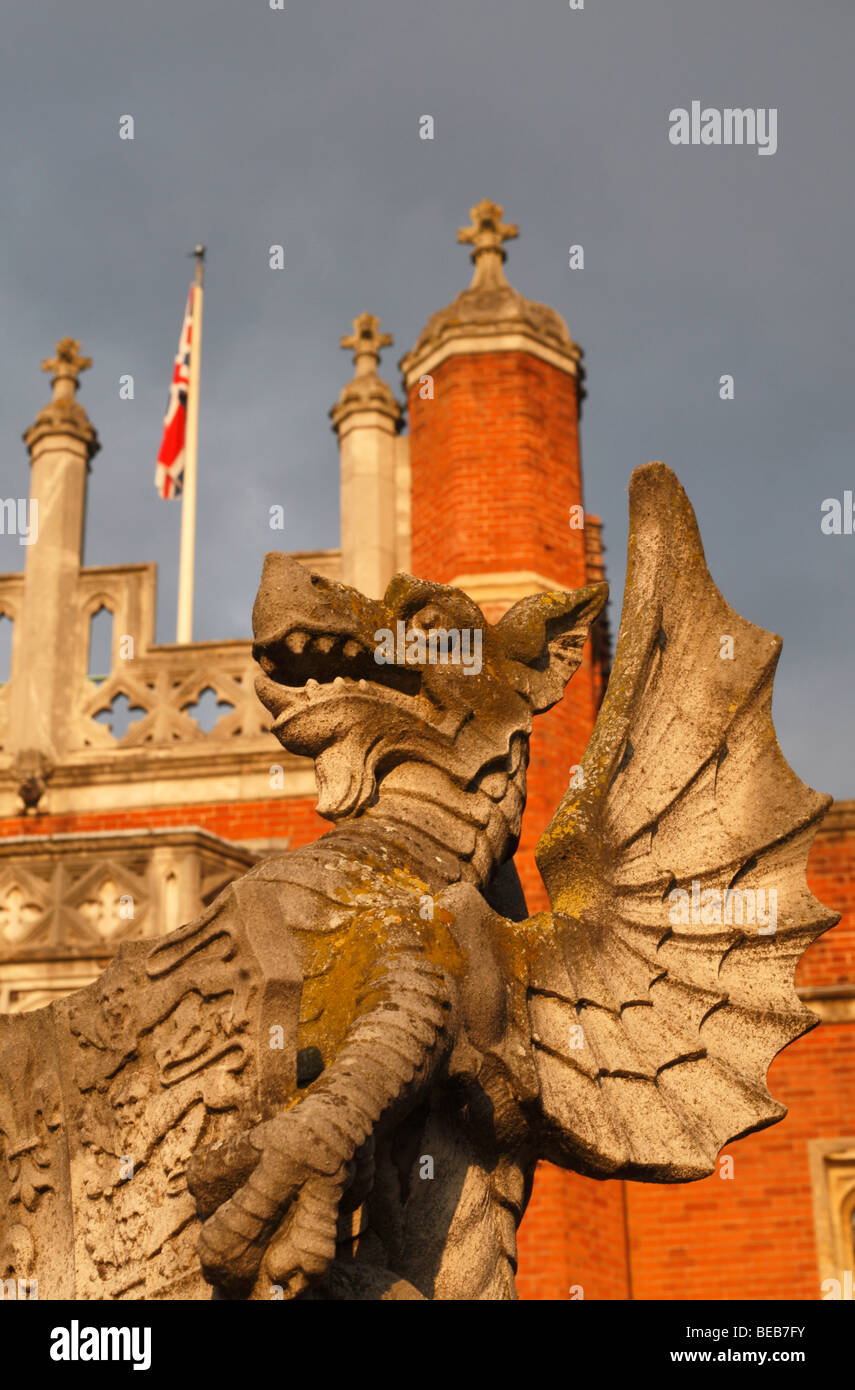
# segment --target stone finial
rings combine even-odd
[[[472,226],[460,228],[457,234],[458,243],[472,244],[471,258],[475,266],[472,287],[507,284],[501,265],[507,257],[502,242],[518,237],[519,231],[517,224],[502,223],[503,207],[484,198],[470,210]]]
[[[23,438],[32,454],[34,448],[46,435],[55,434],[71,435],[86,444],[89,460],[97,453],[100,447],[96,433],[83,406],[75,399],[80,373],[92,367],[92,357],[80,356],[80,342],[67,336],[57,342],[55,356],[44,359],[41,364],[41,370],[54,373],[52,380],[53,395],[51,401],[39,413],[33,425],[24,433]]]
[[[401,408],[390,387],[378,377],[381,348],[393,345],[392,334],[379,332],[380,318],[369,313],[363,313],[352,321],[353,332],[340,338],[341,348],[353,351],[355,372],[354,377],[343,390],[337,403],[330,412],[336,431],[347,416],[358,410],[378,410],[395,421],[396,429],[400,427],[402,416]]]
[[[355,376],[363,376],[370,372],[376,372],[379,365],[381,348],[392,345],[394,340],[391,333],[378,333],[380,321],[378,317],[369,313],[363,313],[353,320],[353,334],[341,336],[340,344],[343,349],[354,351]]]
[[[525,298],[509,284],[502,265],[507,256],[502,243],[519,235],[518,225],[502,222],[503,207],[485,198],[470,210],[471,225],[458,229],[457,242],[472,245],[471,258],[475,265],[472,281],[450,304],[432,315],[412,350],[402,357],[400,364],[408,392],[424,373],[431,373],[447,356],[475,351],[506,350],[511,347],[528,351],[576,377],[581,398],[581,350],[572,340],[562,317],[553,309]]]
[[[79,356],[80,342],[66,336],[56,344],[56,357],[44,359],[40,367],[44,371],[51,371],[55,373],[52,383],[55,400],[65,400],[73,398],[79,383],[79,373],[92,367],[92,358]]]

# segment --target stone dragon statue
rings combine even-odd
[[[31,1013],[0,1016],[0,1280],[38,1277],[40,1298],[103,1299],[259,1299],[513,1299],[517,1232],[539,1158],[597,1178],[683,1183],[711,1174],[724,1144],[783,1118],[765,1083],[770,1060],[816,1022],[794,992],[794,969],[809,942],[838,919],[811,896],[804,877],[809,847],[829,801],[801,784],[780,753],[771,719],[772,682],[781,640],[738,617],[711,582],[692,510],[674,474],[657,462],[632,475],[626,593],[614,667],[587,751],[535,852],[552,910],[529,917],[512,861],[520,833],[532,719],[560,700],[608,591],[602,585],[523,598],[493,626],[461,591],[397,574],[379,602],[313,573],[283,554],[267,555],[253,616],[259,693],[284,748],[315,760],[320,810],[335,826],[314,844],[260,862],[188,923],[168,935],[125,942],[96,982]],[[469,631],[479,662],[405,660],[440,630]],[[405,637],[382,665],[376,659],[381,629]]]
[[[253,616],[260,695],[283,747],[316,763],[319,810],[335,827],[317,842],[259,864],[245,877],[274,894],[277,931],[291,939],[302,978],[294,1089],[277,1114],[194,1152],[186,1172],[202,1223],[198,1249],[205,1277],[221,1297],[328,1299],[514,1299],[516,1233],[540,1158],[594,1177],[682,1183],[711,1174],[722,1146],[784,1117],[765,1085],[770,1060],[816,1022],[794,993],[794,969],[809,942],[838,919],[813,898],[804,880],[808,850],[829,801],[799,782],[779,750],[771,719],[772,681],[782,642],[732,611],[709,576],[693,511],[673,472],[656,462],[635,471],[630,488],[629,565],[615,664],[583,763],[536,849],[552,910],[529,918],[511,862],[519,838],[532,718],[560,700],[607,594],[606,585],[522,599],[493,626],[461,591],[398,574],[380,602],[312,573],[284,554],[268,554]],[[478,629],[484,646],[480,672],[449,663],[377,665],[375,633],[400,623],[410,631]],[[742,907],[764,892],[777,895],[772,930]],[[690,895],[702,909],[675,922],[673,903]],[[227,918],[231,889],[213,907]]]

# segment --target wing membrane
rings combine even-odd
[[[624,607],[614,669],[581,770],[538,844],[537,859],[554,911],[540,921],[542,945],[529,970],[529,1011],[551,1156],[593,1175],[677,1182],[709,1174],[724,1143],[774,1122],[787,1113],[766,1090],[766,1071],[775,1054],[818,1021],[801,1005],[792,982],[798,959],[812,940],[839,919],[812,896],[805,882],[806,855],[829,801],[798,780],[778,747],[771,716],[772,685],[781,639],[743,619],[725,602],[708,572],[693,511],[675,475],[659,462],[636,470],[631,483],[629,558]]]

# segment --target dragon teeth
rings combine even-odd
[[[320,636],[315,639],[314,646],[323,654],[329,653],[336,641],[336,637],[333,635]]]
[[[368,686],[366,679],[360,679],[358,683],[358,688],[363,691],[368,691]]]
[[[351,659],[355,658],[359,653],[361,649],[358,643],[352,640],[348,640],[344,645],[343,650],[343,654],[346,658]]]
[[[291,632],[285,639],[285,643],[289,650],[295,654],[301,654],[306,645],[309,640],[309,635],[304,632]]]
[[[333,690],[346,690],[346,683],[343,677],[337,676],[333,682]]]
[[[306,683],[305,689],[308,694],[312,695],[320,689],[320,686],[317,680],[310,678]]]

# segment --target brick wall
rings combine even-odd
[[[627,1233],[624,1206],[625,1183],[595,1182],[541,1163],[537,1170],[532,1198],[518,1234],[519,1269],[516,1283],[521,1300],[560,1301],[573,1299],[620,1300],[630,1296],[626,1256]]]
[[[572,678],[561,703],[536,719],[530,745],[530,760],[527,781],[527,797],[519,848],[515,861],[525,893],[531,914],[549,908],[548,897],[534,859],[534,851],[537,841],[549,822],[570,781],[571,769],[580,763],[593,727],[593,696],[588,642],[583,664]]]
[[[824,1024],[789,1048],[771,1065],[769,1090],[790,1109],[783,1123],[730,1145],[725,1152],[733,1158],[733,1179],[712,1176],[698,1183],[667,1189],[627,1183],[631,1267],[634,1297],[642,1299],[782,1299],[817,1300],[820,1295],[807,1141],[852,1134],[855,1115],[855,1027],[850,1024]]]
[[[226,839],[287,838],[292,848],[311,842],[332,827],[315,812],[313,799],[287,799],[283,797],[277,800],[139,808],[124,812],[104,812],[12,818],[0,821],[0,837],[30,834],[47,835],[64,833],[172,826],[199,826]]]
[[[421,577],[444,583],[457,574],[528,569],[555,579],[558,587],[578,588],[586,582],[584,532],[569,529],[570,506],[582,502],[575,379],[522,351],[453,356],[434,369],[434,399],[422,401],[416,385],[409,398],[412,481],[412,570]]]
[[[809,860],[808,882],[812,892],[826,906],[843,914],[840,924],[817,941],[808,951],[799,968],[797,979],[798,985],[809,986],[855,983],[855,808],[849,809],[850,804],[832,807],[814,843]],[[855,1029],[851,1045],[855,1049]],[[851,1129],[855,1132],[855,1113]]]

